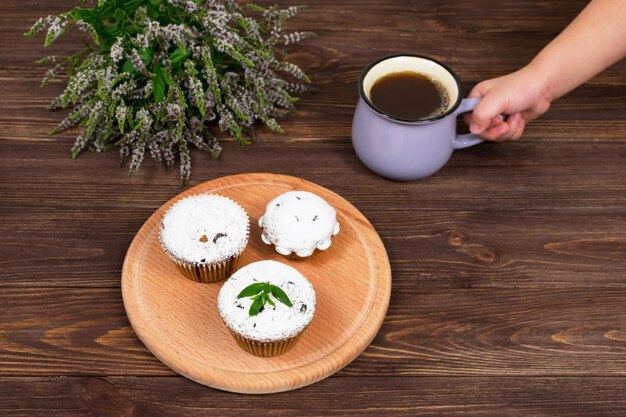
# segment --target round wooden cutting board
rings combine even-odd
[[[259,394],[292,390],[318,381],[333,374],[354,360],[370,343],[382,324],[389,302],[391,287],[391,271],[386,251],[377,233],[367,219],[353,206],[337,194],[305,180],[289,176],[269,174],[243,174],[216,179],[199,185],[176,196],[156,211],[139,230],[128,250],[122,272],[122,288],[124,304],[131,324],[137,335],[159,360],[178,373],[201,384],[228,391]],[[247,210],[251,219],[250,239],[238,267],[260,260],[271,259],[291,265],[307,277],[316,290],[317,302],[315,317],[292,350],[274,358],[261,358],[251,355],[239,348],[223,324],[217,310],[216,299],[223,282],[208,284],[196,283],[184,278],[161,248],[158,237],[162,215],[174,203],[184,197],[201,193],[217,193],[235,200]],[[336,209],[341,229],[329,249],[302,260],[289,260],[276,253],[273,248],[262,243],[258,221],[269,201],[280,194],[292,190],[310,191],[322,197]]]

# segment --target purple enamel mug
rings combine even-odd
[[[362,71],[359,83],[359,100],[354,116],[352,128],[352,143],[357,155],[366,166],[380,175],[394,180],[407,181],[419,179],[432,175],[445,165],[455,149],[461,149],[483,142],[476,136],[471,134],[457,135],[456,130],[456,119],[459,114],[474,110],[480,99],[461,99],[462,89],[459,77],[451,68],[431,58],[417,55],[402,54],[382,58],[370,64]],[[450,106],[443,112],[432,118],[417,120],[404,120],[385,113],[375,107],[370,100],[370,91],[377,80],[387,75],[400,72],[416,72],[437,80],[448,90]]]

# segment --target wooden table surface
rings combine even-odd
[[[361,68],[380,55],[406,51],[431,55],[453,66],[463,79],[466,92],[478,81],[510,72],[525,64],[583,8],[586,1],[437,1],[309,0],[309,9],[294,20],[291,27],[316,31],[320,36],[293,51],[289,57],[306,69],[320,91],[306,95],[296,115],[283,123],[287,133],[279,136],[261,128],[256,144],[246,148],[227,141],[219,161],[195,151],[192,185],[226,175],[245,172],[270,172],[294,175],[316,182],[344,196],[369,218],[386,244],[393,272],[393,290],[387,318],[373,343],[358,359],[332,377],[298,391],[259,397],[232,394],[204,387],[178,376],[156,359],[136,337],[125,314],[120,291],[120,274],[125,253],[136,231],[155,209],[181,191],[176,172],[165,174],[148,161],[134,177],[118,167],[118,153],[87,153],[71,161],[72,132],[51,138],[45,134],[63,115],[45,111],[46,104],[62,88],[59,81],[44,89],[38,87],[44,69],[32,63],[44,53],[41,36],[34,41],[20,35],[39,16],[64,10],[77,3],[73,0],[3,1],[0,6],[0,361],[0,414],[14,416],[142,416],[271,415],[626,416],[626,63],[619,64],[556,103],[544,117],[529,126],[522,142],[487,144],[457,152],[443,170],[428,179],[409,183],[390,182],[369,172],[356,157],[350,143],[351,120],[357,98],[356,84]],[[79,38],[69,37],[53,50],[70,52]]]

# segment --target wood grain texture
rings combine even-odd
[[[289,58],[303,66],[319,90],[303,97],[296,115],[284,121],[285,136],[260,129],[257,142],[246,149],[226,140],[219,161],[194,151],[192,186],[222,176],[247,172],[275,172],[303,177],[342,195],[370,219],[388,249],[394,282],[389,313],[377,338],[366,352],[334,377],[298,391],[256,399],[212,390],[174,376],[134,336],[123,309],[120,287],[121,265],[132,238],[152,212],[179,192],[177,173],[164,174],[147,160],[137,175],[130,177],[118,165],[117,153],[86,154],[74,161],[68,157],[74,133],[50,137],[46,134],[64,115],[45,111],[46,104],[62,87],[60,80],[41,90],[38,86],[45,69],[33,63],[44,54],[70,52],[81,38],[74,34],[45,51],[42,37],[32,41],[21,35],[37,17],[63,11],[77,3],[73,0],[0,2],[0,131],[0,415],[91,415],[296,415],[621,416],[625,415],[626,340],[626,257],[626,62],[621,62],[554,104],[548,113],[528,126],[523,141],[498,145],[487,144],[456,153],[444,169],[429,179],[412,183],[391,183],[372,174],[357,160],[350,143],[351,118],[357,98],[356,83],[361,68],[380,55],[404,51],[432,55],[456,68],[467,93],[476,82],[518,69],[555,36],[588,2],[583,0],[482,0],[477,2],[386,0],[284,0],[283,5],[307,3],[309,9],[291,22],[291,29],[316,31],[319,37],[289,51]]]
[[[387,254],[379,236],[369,222],[356,208],[336,194],[310,182],[290,176],[271,174],[240,174],[206,182],[177,195],[153,213],[135,236],[126,256],[122,273],[122,289],[125,308],[132,327],[143,342],[163,363],[180,374],[204,385],[233,392],[256,394],[281,392],[300,388],[330,376],[351,362],[369,345],[381,326],[386,314],[391,291],[391,273]],[[277,357],[261,358],[253,356],[238,347],[217,311],[217,297],[223,282],[202,285],[184,278],[162,249],[159,237],[163,216],[172,205],[186,197],[206,193],[215,193],[229,198],[241,205],[250,217],[250,234],[248,244],[237,263],[239,268],[251,263],[268,259],[290,265],[304,275],[316,290],[315,316],[292,349]],[[341,230],[328,249],[299,260],[288,260],[262,241],[259,220],[271,200],[286,192],[295,190],[312,192],[327,201],[336,211]]]
[[[271,410],[271,416],[410,416],[431,417],[442,416],[467,417],[491,415],[503,417],[586,417],[590,415],[622,417],[625,404],[626,382],[625,378],[551,378],[419,377],[415,378],[335,377],[295,391],[256,398],[213,390],[207,395],[207,388],[180,377],[108,377],[104,378],[84,377],[66,377],[62,378],[0,378],[0,413],[18,417],[31,417],[61,415],[69,417],[80,416],[112,416],[121,417],[158,415],[175,416],[263,416],[263,410]],[[28,396],[29,402],[19,401],[23,396]]]
[[[626,323],[624,319],[625,294],[623,290],[599,289],[473,289],[423,290],[417,285],[393,288],[390,306],[381,330],[368,349],[338,375],[383,377],[444,375],[449,376],[626,376]],[[171,371],[154,358],[135,336],[126,316],[118,289],[16,288],[4,289],[0,295],[0,376],[109,375],[172,375]]]
[[[360,209],[374,224],[389,251],[396,287],[415,286],[422,288],[572,288],[625,288],[624,272],[626,233],[626,212],[620,209],[558,210],[431,210],[398,208],[390,209],[372,208],[365,204]],[[73,287],[119,287],[123,258],[134,234],[157,207],[131,209],[120,198],[109,206],[84,210],[74,207],[37,207],[30,209],[4,209],[0,232],[5,237],[0,246],[7,257],[0,272],[0,286]],[[158,197],[149,197],[150,201],[157,201]],[[180,190],[174,187],[173,196]]]

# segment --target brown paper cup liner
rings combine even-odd
[[[236,255],[227,260],[215,263],[207,264],[200,264],[185,262],[173,259],[180,272],[187,278],[193,281],[201,283],[210,283],[219,281],[224,279],[231,275],[235,271],[240,255]]]
[[[272,342],[260,342],[244,338],[232,332],[231,332],[236,342],[241,348],[255,356],[264,357],[271,357],[283,354],[292,348],[300,337],[300,334],[292,338],[280,341]]]

